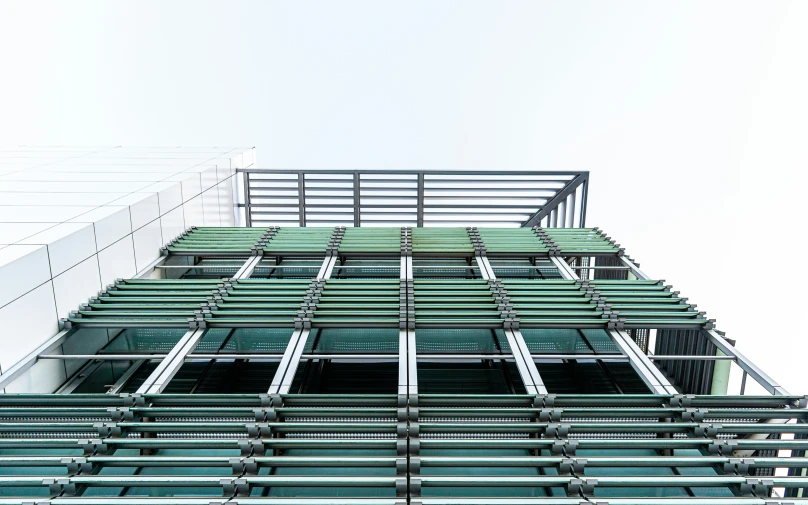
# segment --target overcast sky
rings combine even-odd
[[[259,166],[295,168],[451,168],[591,170],[588,225],[601,227],[620,242],[651,276],[666,279],[714,318],[746,354],[793,393],[808,393],[805,377],[808,303],[803,280],[808,148],[808,2],[763,1],[625,2],[408,1],[372,2],[63,2],[7,1],[0,4],[0,144],[257,146]]]

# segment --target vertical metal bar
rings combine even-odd
[[[251,210],[251,204],[250,181],[249,182],[250,172],[242,172],[244,188],[245,209],[245,213],[246,227],[252,227]]]
[[[574,227],[576,207],[576,193],[574,190],[569,196],[569,207],[570,211],[569,214],[567,227],[572,228]]]
[[[743,371],[740,389],[740,395],[744,395],[745,393],[746,384],[748,373],[745,371]]]
[[[398,395],[409,395],[409,375],[408,342],[408,331],[405,329],[399,329],[398,368],[398,387],[397,389]]]
[[[560,202],[558,208],[558,216],[559,214],[558,223],[558,227],[563,228],[565,227],[566,217],[566,213],[567,209],[566,206],[567,204],[565,199],[564,201]]]
[[[588,185],[589,187],[588,173],[583,183],[582,196],[581,200],[581,204],[580,223],[579,227],[584,228],[586,225],[586,214],[588,194]]]
[[[417,214],[416,227],[424,227],[424,200],[425,178],[423,172],[419,172],[417,175]]]
[[[353,176],[353,188],[354,226],[358,228],[361,224],[360,205],[360,172],[355,172]]]
[[[551,210],[550,215],[550,228],[556,228],[557,226],[557,208],[555,208]]]
[[[305,176],[304,172],[298,172],[298,187],[299,209],[299,226],[304,227],[306,226],[306,220],[305,197]]]

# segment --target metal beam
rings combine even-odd
[[[579,278],[572,268],[567,264],[565,260],[556,256],[551,256],[549,259],[556,267],[563,278],[569,280],[578,280]]]
[[[650,277],[640,270],[639,267],[625,256],[620,256],[619,259],[625,266],[629,268],[632,273],[638,278],[636,279],[645,280],[650,280]]]
[[[675,388],[656,367],[639,348],[633,340],[625,332],[618,330],[613,330],[608,332],[615,343],[629,359],[630,364],[654,394],[679,394]]]
[[[512,335],[512,339],[508,339],[515,359],[521,358],[524,362],[524,370],[530,378],[536,394],[547,394],[548,392],[537,368],[521,332],[518,330],[510,329],[512,330],[505,330],[506,338],[508,338],[508,333]],[[517,368],[519,364],[517,360]]]
[[[161,393],[184,363],[186,356],[196,348],[206,330],[204,329],[194,329],[188,331],[178,342],[138,389],[137,393],[150,394]]]
[[[263,258],[259,256],[255,256],[248,259],[236,273],[233,277],[233,279],[243,279],[248,278],[251,276],[255,269],[262,259]]]
[[[739,367],[751,376],[770,393],[776,395],[789,395],[788,392],[741,353],[723,337],[714,330],[702,330],[703,333],[716,347],[729,356],[733,356]]]
[[[549,216],[557,210],[559,205],[565,201],[570,194],[574,194],[578,187],[583,184],[585,190],[588,179],[588,172],[579,172],[574,179],[569,181],[565,187],[554,196],[537,212],[522,224],[523,227],[527,227],[540,226],[542,219]],[[582,209],[581,213],[582,221],[580,227],[584,226],[583,222],[585,214],[585,197],[581,203]]]

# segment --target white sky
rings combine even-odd
[[[808,2],[763,1],[623,2],[515,2],[436,1],[382,2],[361,2],[0,2],[0,143],[9,146],[24,144],[113,145],[256,145],[261,167],[316,168],[474,168],[588,170],[592,172],[588,224],[606,229],[651,276],[665,278],[718,323],[748,356],[793,393],[808,393],[805,376],[808,302],[803,281],[808,147]]]

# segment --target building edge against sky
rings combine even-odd
[[[0,312],[0,373],[4,372],[59,331],[59,320],[118,278],[132,277],[160,258],[160,248],[191,226],[231,226],[235,225],[234,198],[236,169],[256,166],[256,148],[208,147],[126,147],[22,146],[0,150]]]

